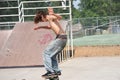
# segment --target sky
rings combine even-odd
[[[80,2],[80,0],[76,0],[78,1],[74,1],[73,4],[75,7],[76,8],[78,9],[78,6],[77,6]]]

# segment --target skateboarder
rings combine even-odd
[[[67,41],[67,36],[59,23],[59,20],[63,18],[59,15],[54,13],[53,9],[52,8],[48,8],[48,12],[43,11],[39,11],[37,12],[35,17],[34,18],[34,22],[36,26],[35,26],[34,30],[37,30],[42,28],[49,29],[54,30],[52,31],[56,34],[56,38],[49,44],[48,45],[46,49],[44,50],[43,59],[45,68],[47,72],[47,74],[46,72],[43,76],[42,74],[42,77],[61,75],[61,72],[58,66],[58,63],[56,58],[57,54],[61,52],[65,46]],[[45,22],[48,21],[49,23],[49,25],[47,26],[38,26],[37,22],[38,23],[41,22]]]

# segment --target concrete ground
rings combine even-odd
[[[60,68],[62,69],[62,76],[60,76],[60,80],[120,80],[120,56],[118,57],[83,57],[72,59],[71,59],[60,64]],[[40,68],[41,67],[32,67],[30,68],[14,68],[0,69],[0,80],[43,80],[45,79],[41,78],[41,75],[45,73],[45,71],[44,67]]]

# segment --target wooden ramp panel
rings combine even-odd
[[[37,30],[33,30],[34,26],[35,26],[33,22],[27,22],[23,23],[17,23],[14,28],[4,48],[1,50],[0,55],[0,67],[10,67],[27,66],[41,66],[43,65],[42,54],[45,48],[51,40],[52,40],[56,37],[54,33],[50,30],[42,29]],[[61,23],[62,27],[64,27],[64,30],[67,24],[67,22],[63,21],[59,22]],[[46,22],[41,22],[43,23],[39,23],[39,25],[48,25],[48,23]]]
[[[0,33],[0,51],[1,49],[5,44],[5,43],[9,37],[12,31],[13,30],[1,30]]]

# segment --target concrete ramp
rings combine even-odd
[[[33,29],[35,25],[34,24],[33,22],[27,22],[23,23],[17,23],[14,28],[11,34],[4,47],[1,51],[0,54],[0,67],[9,67],[26,66],[42,66],[43,64],[42,55],[43,51],[50,41],[54,39],[56,37],[54,33],[51,31],[46,29],[42,29],[36,30]],[[68,21],[62,21],[60,22],[62,26],[62,27],[66,28],[67,22]],[[41,26],[44,25],[48,25],[48,23],[46,22],[42,22],[38,24]]]

